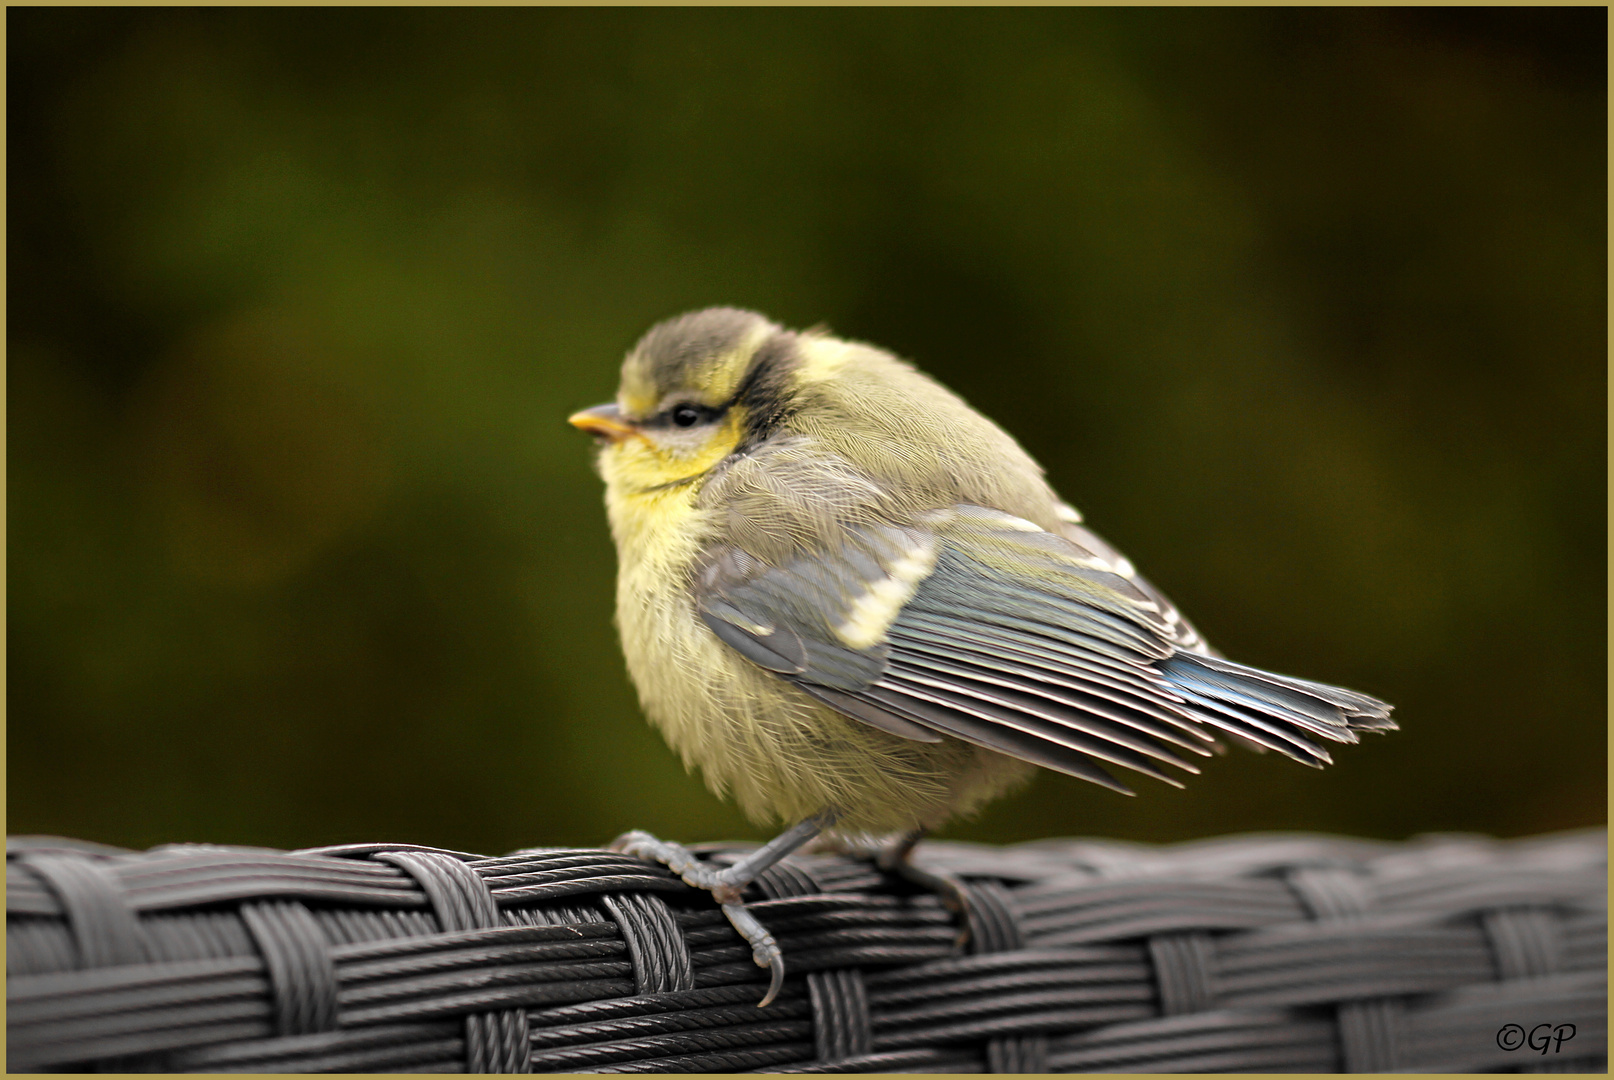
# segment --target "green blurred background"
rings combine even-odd
[[[1370,691],[1395,703],[1404,731],[1339,753],[1331,771],[1232,753],[1184,792],[1153,784],[1132,800],[1053,774],[948,835],[997,841],[1075,834],[1165,840],[1250,829],[1319,829],[1394,838],[1434,829],[1522,834],[1604,821],[1606,802],[1606,11],[1600,9],[1021,10],[9,9],[8,827],[138,846],[181,840],[292,846],[385,839],[496,853],[524,845],[597,844],[632,826],[687,840],[762,836],[690,777],[640,717],[610,623],[614,566],[589,445],[563,418],[613,394],[620,355],[656,319],[721,302],[882,344],[914,359],[1016,433],[1071,499],[1235,659]]]

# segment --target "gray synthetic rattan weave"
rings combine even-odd
[[[659,868],[605,851],[540,849],[493,859],[408,845],[358,845],[293,852],[183,844],[137,853],[49,839],[12,840],[8,857],[8,1065],[12,1070],[223,1071],[1055,1071],[1604,1071],[1606,1066],[1606,836],[1600,831],[1516,841],[1441,836],[1400,844],[1310,836],[1244,836],[1165,847],[1059,840],[1005,848],[939,843],[922,845],[919,861],[967,881],[974,938],[961,948],[955,920],[933,896],[839,854],[793,856],[764,877],[751,908],[781,941],[791,974],[784,995],[766,1010],[755,1007],[766,981],[715,905]],[[741,848],[711,848],[710,858],[729,859]]]

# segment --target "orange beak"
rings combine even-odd
[[[597,437],[615,443],[620,442],[639,433],[637,427],[623,418],[619,407],[612,402],[577,412],[568,418],[568,422],[579,429]]]

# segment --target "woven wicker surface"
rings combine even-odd
[[[918,861],[963,877],[975,912],[973,940],[960,947],[957,922],[934,897],[843,855],[796,855],[764,876],[752,908],[782,943],[792,977],[775,1005],[756,1008],[766,980],[714,904],[658,868],[600,850],[533,850],[495,859],[406,845],[359,845],[291,852],[181,844],[138,853],[49,839],[12,839],[8,859],[8,1065],[12,1070],[223,1071],[1604,1071],[1606,1067],[1606,837],[1601,831],[1513,841],[1441,836],[1400,844],[1308,836],[1245,836],[1163,847],[1059,840],[1005,848],[927,842]],[[709,857],[724,860],[743,848],[712,847]]]

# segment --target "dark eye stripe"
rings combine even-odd
[[[793,408],[794,393],[791,388],[792,373],[800,366],[801,360],[797,335],[780,331],[770,336],[754,353],[750,366],[735,395],[735,402],[744,408],[745,431],[735,453],[746,453],[770,436],[789,416]]]
[[[722,416],[729,406],[715,407],[689,402],[682,402],[673,405],[645,421],[643,426],[681,428],[686,429],[710,423]]]

